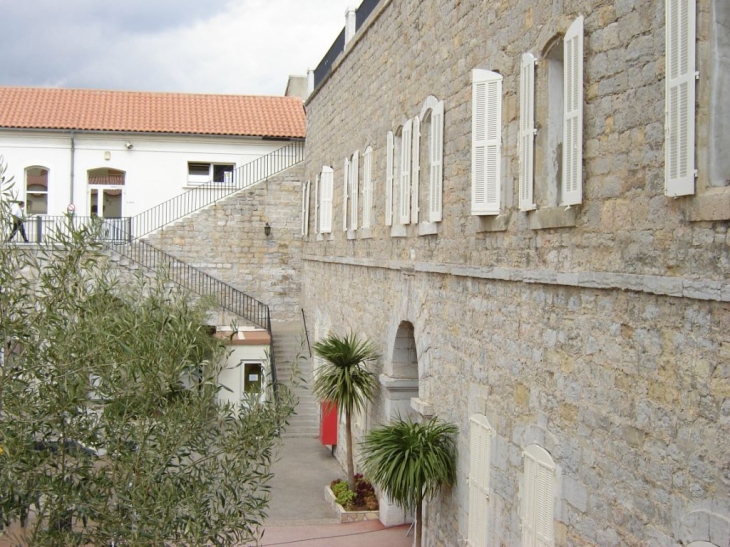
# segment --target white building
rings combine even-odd
[[[301,99],[296,97],[237,96],[38,88],[0,87],[0,152],[8,165],[6,177],[14,177],[13,197],[26,202],[28,215],[60,216],[72,208],[80,216],[96,215],[107,218],[133,217],[186,191],[213,182],[205,188],[220,190],[223,195],[236,185],[240,187],[247,176],[244,166],[295,141],[303,139],[305,134],[305,117]]]

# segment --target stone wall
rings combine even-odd
[[[299,318],[300,282],[298,275],[301,262],[301,190],[303,178],[302,166],[298,165],[277,176],[231,196],[149,236],[148,241],[153,245],[229,284],[270,306],[273,321],[291,321]],[[271,236],[265,236],[264,228],[267,221],[271,227]]]
[[[353,330],[374,340],[383,352],[378,374],[391,372],[395,338],[402,321],[412,322],[419,368],[417,409],[460,425],[457,485],[429,505],[426,527],[427,545],[460,546],[467,535],[470,414],[485,413],[494,429],[489,523],[490,545],[520,545],[522,452],[531,442],[546,448],[556,463],[555,536],[556,545],[677,545],[702,540],[721,546],[730,543],[730,254],[728,187],[707,189],[704,158],[711,114],[704,72],[711,1],[698,0],[698,193],[677,200],[664,196],[664,3],[590,0],[514,1],[383,0],[306,104],[308,119],[305,177],[314,180],[323,164],[335,168],[333,235],[316,235],[314,191],[311,196],[309,237],[305,239],[302,275],[304,308],[320,332]],[[549,206],[528,214],[517,209],[519,86],[520,55],[529,51],[539,58],[580,13],[585,16],[583,203],[567,212]],[[443,219],[433,235],[418,236],[418,226],[407,226],[397,238],[385,224],[385,134],[417,114],[429,94],[445,102]],[[471,217],[471,69],[480,67],[503,74],[503,209],[498,220]],[[351,239],[341,230],[343,160],[370,145],[374,148],[375,226]],[[360,430],[387,421],[388,389],[384,386]],[[421,189],[428,186],[427,170],[421,165]]]

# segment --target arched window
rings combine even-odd
[[[25,191],[27,206],[26,210],[27,214],[42,215],[48,213],[48,207],[49,171],[46,167],[34,166],[25,169]]]

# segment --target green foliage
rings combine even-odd
[[[388,425],[372,430],[365,438],[361,444],[362,453],[361,462],[364,473],[397,504],[405,509],[415,509],[421,501],[430,499],[444,486],[451,486],[455,479],[455,445],[453,437],[458,431],[454,424],[441,423],[434,418],[424,423],[415,423],[408,420],[399,419]]]
[[[54,244],[34,252],[16,245],[0,244],[0,341],[3,348],[0,374],[0,508],[6,521],[22,520],[30,507],[35,514],[16,544],[40,546],[111,545],[161,546],[229,545],[257,539],[267,506],[270,467],[279,436],[295,404],[292,394],[282,386],[276,399],[270,393],[261,404],[226,405],[218,402],[218,375],[224,365],[225,349],[205,328],[207,302],[196,302],[179,289],[173,291],[163,273],[151,280],[140,276],[133,282],[119,280],[95,241],[94,228],[69,228],[56,234]],[[0,201],[0,222],[7,226],[7,203]]]
[[[315,343],[313,347],[315,354],[324,359],[325,363],[317,370],[313,385],[313,393],[324,401],[337,404],[339,416],[345,415],[346,421],[347,470],[350,489],[354,490],[355,486],[352,441],[351,420],[353,411],[364,411],[366,402],[373,400],[377,386],[375,375],[366,368],[368,364],[378,359],[378,353],[374,345],[369,340],[360,340],[355,334],[351,333],[341,337],[333,334]]]
[[[337,503],[341,505],[346,509],[355,498],[355,493],[349,489],[348,483],[344,482],[338,482],[331,487],[332,491],[335,496]]]

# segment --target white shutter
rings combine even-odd
[[[522,54],[521,65],[520,88],[520,139],[519,158],[520,164],[519,187],[519,208],[524,211],[536,209],[533,196],[534,180],[534,141],[536,131],[534,117],[534,106],[535,100],[534,89],[535,57],[529,53]]]
[[[500,211],[501,198],[500,194],[501,186],[500,168],[501,164],[501,97],[502,77],[499,73],[478,69],[474,69],[473,74],[472,153],[472,215],[497,215]]]
[[[349,186],[350,164],[349,158],[344,159],[344,163],[343,188],[343,231],[347,231],[348,227],[348,208]]]
[[[358,226],[358,210],[359,202],[358,204],[359,188],[358,174],[359,164],[359,151],[356,151],[353,155],[350,167],[351,207],[351,217],[350,221],[352,230],[357,230]]]
[[[411,209],[410,214],[412,223],[417,225],[419,218],[419,191],[420,169],[420,119],[417,115],[413,120],[412,137],[412,156],[411,195]]]
[[[319,191],[320,191],[320,174],[317,174],[315,181],[315,206],[314,223],[315,233],[321,233],[321,228],[319,223],[320,219],[320,201],[321,199]]]
[[[555,466],[548,452],[536,445],[531,445],[523,452],[524,468],[524,490],[522,500],[522,547],[551,547],[554,543],[553,525],[554,489]]]
[[[363,207],[362,224],[363,228],[370,228],[371,224],[373,191],[372,186],[372,148],[368,147],[365,151],[364,155],[363,178]]]
[[[491,462],[491,427],[486,417],[482,415],[475,415],[470,418],[470,455],[469,488],[468,535],[468,544],[473,547],[487,547],[487,534],[489,490]]]
[[[332,233],[333,199],[334,173],[331,167],[325,166],[322,170],[320,183],[321,187],[321,207],[320,212],[321,216],[320,223],[320,233]]]
[[[400,216],[399,220],[400,224],[410,224],[410,195],[411,179],[412,129],[412,120],[408,120],[403,126],[402,132],[401,151],[400,188],[400,198],[399,202],[400,210]]]
[[[430,176],[429,199],[429,222],[440,222],[442,218],[443,182],[443,140],[444,118],[444,101],[439,101],[432,110],[431,119],[430,152]]]
[[[583,107],[583,16],[579,16],[570,26],[564,38],[564,109],[562,169],[562,205],[573,205],[582,203],[582,143]]]
[[[309,215],[309,211],[310,189],[311,183],[309,180],[304,183],[303,189],[302,204],[302,223],[301,230],[302,236],[308,236]]]
[[[394,145],[393,134],[390,130],[387,134],[386,147],[386,193],[385,216],[385,222],[386,226],[391,226],[393,217],[393,181],[394,153]]]
[[[692,195],[695,191],[695,68],[696,0],[666,0],[666,86],[665,109],[665,193],[669,196]]]

